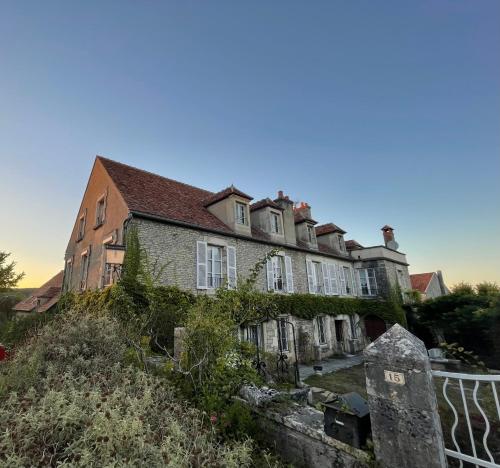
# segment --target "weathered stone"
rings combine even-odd
[[[275,401],[280,398],[283,398],[282,394],[278,391],[274,389],[264,387],[260,388],[253,385],[243,385],[240,390],[240,396],[245,400],[251,405],[255,407],[262,406],[274,400]]]
[[[397,468],[411,464],[412,468],[440,468],[446,466],[442,430],[437,408],[437,403],[433,384],[430,364],[424,344],[416,337],[399,325],[394,326],[366,348],[364,352],[368,400],[372,425],[372,433],[376,457],[386,468]]]
[[[252,408],[257,416],[257,423],[260,429],[260,435],[264,440],[272,441],[275,449],[280,455],[283,460],[298,468],[335,468],[339,467],[346,468],[358,468],[371,466],[370,455],[366,452],[351,446],[326,435],[323,426],[323,412],[307,406],[300,406],[291,402],[286,408],[282,409],[273,405],[265,408]]]

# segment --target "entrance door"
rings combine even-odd
[[[372,342],[376,339],[386,331],[386,325],[384,321],[380,318],[376,316],[371,315],[364,318],[366,334]]]
[[[344,350],[344,320],[335,320],[335,324],[336,340],[338,344],[339,347],[343,350]]]

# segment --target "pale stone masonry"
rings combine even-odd
[[[280,191],[276,199],[267,198],[251,204],[252,198],[233,186],[216,193],[210,192],[106,159],[98,157],[94,165],[65,255],[64,290],[80,290],[106,287],[118,280],[124,255],[126,232],[132,225],[136,226],[140,242],[151,263],[162,269],[161,284],[174,285],[197,294],[213,294],[218,286],[236,287],[238,280],[247,277],[256,264],[274,249],[275,254],[260,272],[255,286],[258,290],[284,294],[295,293],[365,298],[369,300],[387,297],[391,288],[398,285],[403,292],[410,287],[406,255],[398,251],[391,226],[383,226],[384,246],[364,247],[355,241],[344,240],[345,231],[332,223],[316,226],[308,203],[295,204]],[[299,348],[301,359],[317,359],[334,353],[359,351],[365,344],[364,323],[357,317],[340,316],[333,314],[307,321],[292,316],[241,329],[241,337],[259,343],[264,351],[275,351],[281,347],[295,360],[294,347]]]

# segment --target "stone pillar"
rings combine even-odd
[[[441,424],[438,412],[429,359],[423,342],[402,327],[396,324],[364,350],[367,391],[376,459],[386,468],[399,468],[407,466],[414,468],[440,468],[447,467]]]
[[[180,361],[182,357],[182,353],[184,352],[184,342],[186,331],[185,327],[176,327],[174,330],[174,353],[175,365],[178,369]]]

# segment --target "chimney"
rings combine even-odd
[[[394,232],[393,234],[394,229],[391,227],[387,225],[380,229],[383,231],[384,242],[386,247],[388,247],[388,245],[390,242],[394,242]]]

